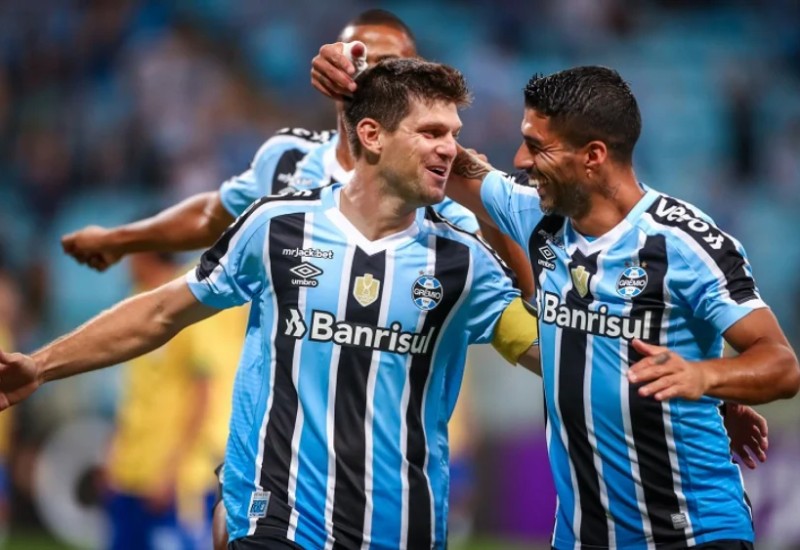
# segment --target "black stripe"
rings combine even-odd
[[[684,531],[673,527],[671,514],[680,514],[680,509],[673,482],[662,404],[651,397],[644,398],[638,395],[639,385],[629,385],[629,402],[632,434],[637,455],[645,502],[653,533],[654,541],[657,546],[669,543],[685,543]],[[651,316],[651,329],[643,339],[651,344],[662,345],[659,330],[664,320],[665,305],[664,300],[664,281],[668,267],[668,260],[665,235],[648,236],[638,255],[640,264],[647,274],[647,283],[640,295],[631,298],[631,317],[642,320],[646,310]],[[630,365],[640,360],[641,356],[629,344],[628,354]]]
[[[465,230],[444,217],[430,206],[426,207],[426,213],[425,217],[435,223],[443,223],[459,233],[472,239],[486,250],[497,263],[498,266],[508,278],[512,280],[513,286],[517,289],[517,280],[515,272],[512,270],[486,240],[479,235]]]
[[[298,395],[292,379],[292,370],[296,338],[285,334],[282,329],[291,315],[291,310],[298,308],[299,288],[292,285],[290,269],[300,264],[302,259],[283,255],[283,249],[303,248],[305,213],[295,213],[276,217],[270,223],[268,235],[268,246],[270,262],[270,276],[278,303],[278,326],[271,352],[275,360],[274,382],[271,388],[271,405],[265,437],[260,483],[264,490],[271,492],[270,513],[257,521],[256,534],[274,533],[276,529],[285,531],[288,526],[288,489],[291,460],[291,446],[298,407]],[[279,500],[285,506],[271,505],[274,499]]]
[[[333,509],[333,533],[335,541],[334,549],[359,548],[363,538],[363,526],[366,503],[365,480],[365,459],[366,447],[365,424],[367,396],[367,382],[373,355],[377,351],[353,346],[342,346],[339,358],[334,411],[334,447],[336,455],[335,474],[335,489]],[[377,327],[386,279],[386,256],[384,251],[371,256],[357,247],[354,254],[348,290],[345,318],[348,322]],[[356,282],[371,273],[373,280],[380,284],[375,301],[364,306],[355,299]]]
[[[223,233],[214,245],[203,254],[196,269],[196,276],[199,281],[208,277],[219,264],[221,259],[227,254],[232,238],[242,227],[247,219],[255,213],[260,206],[271,202],[282,201],[310,201],[319,199],[321,189],[279,196],[266,196],[253,202]]]
[[[436,328],[434,345],[430,345],[426,354],[415,355],[411,362],[409,373],[410,392],[408,407],[406,411],[407,441],[406,457],[409,464],[408,479],[409,487],[407,547],[411,549],[431,548],[431,538],[432,526],[430,495],[424,469],[426,456],[426,443],[422,417],[422,409],[425,387],[430,373],[433,351],[441,333],[442,326],[464,290],[470,263],[470,250],[465,244],[439,236],[435,240],[436,245],[434,276],[442,283],[443,297],[438,306],[427,312],[420,332],[426,335],[431,328]],[[437,541],[442,545],[446,541]]]
[[[559,370],[559,392],[556,397],[561,415],[562,423],[567,434],[569,456],[575,471],[581,512],[580,533],[581,544],[602,547],[608,547],[607,515],[600,498],[599,476],[594,461],[594,453],[589,441],[585,413],[584,383],[587,356],[588,332],[566,327],[561,330],[561,336]],[[597,253],[587,257],[579,250],[573,254],[569,267],[570,273],[574,280],[573,270],[583,267],[590,277],[584,280],[586,287],[583,297],[574,281],[573,288],[566,295],[566,306],[576,310],[588,311],[594,299],[589,286],[597,272]]]
[[[746,269],[746,261],[738,249],[735,241],[713,224],[701,218],[686,205],[670,197],[662,195],[658,197],[648,211],[658,223],[668,226],[681,229],[697,243],[712,259],[725,276],[727,289],[732,299],[740,304],[758,297],[754,280],[748,273]]]
[[[538,283],[544,268],[538,260],[549,261],[544,257],[541,249],[544,247],[553,247],[555,238],[564,225],[564,218],[560,216],[550,215],[543,218],[535,228],[528,241],[529,255],[531,259],[531,267],[533,271],[535,279]],[[539,283],[536,288],[541,288]]]
[[[286,188],[289,183],[289,179],[294,175],[297,168],[297,164],[306,156],[306,152],[299,149],[287,149],[281,155],[276,163],[270,187],[270,194],[275,195],[279,193]]]

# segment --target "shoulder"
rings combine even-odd
[[[465,230],[444,217],[432,207],[425,207],[424,221],[426,228],[438,238],[446,239],[470,252],[475,262],[486,263],[510,275],[511,271],[497,254],[483,238],[476,234]]]
[[[291,151],[302,156],[306,154],[313,149],[329,142],[336,133],[335,131],[315,131],[302,128],[283,128],[277,132],[262,144],[255,156],[255,164],[261,160]]]
[[[699,208],[689,203],[665,194],[659,194],[645,212],[643,228],[648,234],[663,234],[668,249],[677,250],[684,258],[699,257],[718,264],[732,254],[737,255],[741,254],[741,246],[738,241],[719,228],[712,218]]]

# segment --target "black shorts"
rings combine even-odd
[[[303,547],[294,542],[279,536],[265,535],[255,536],[255,535],[237,539],[229,543],[228,550],[303,550]]]

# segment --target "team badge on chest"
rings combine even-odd
[[[442,299],[443,295],[443,288],[441,282],[435,277],[428,275],[421,275],[414,283],[412,289],[412,299],[417,308],[423,311],[428,311],[433,309],[438,306]]]
[[[367,273],[362,276],[356,277],[353,291],[353,295],[357,302],[365,308],[375,302],[378,298],[380,293],[380,280],[374,278],[372,274]]]
[[[648,282],[648,276],[643,266],[634,265],[636,266],[627,267],[618,278],[616,288],[616,292],[621,296],[625,298],[630,298],[635,297],[642,293]]]

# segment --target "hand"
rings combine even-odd
[[[312,59],[311,82],[314,87],[327,97],[337,100],[342,100],[350,96],[357,88],[352,76],[356,74],[356,68],[349,57],[343,53],[345,43],[341,42],[328,44],[321,47],[318,54]],[[365,45],[357,41],[352,47],[351,54],[355,59],[365,52]]]
[[[61,241],[63,250],[81,264],[85,264],[98,271],[103,271],[120,260],[123,254],[112,251],[106,241],[107,229],[97,226],[88,226],[80,230],[62,237]]]
[[[42,383],[35,361],[29,356],[19,353],[9,353],[0,351],[0,411],[4,410],[26,398],[36,390]]]
[[[767,458],[766,452],[768,448],[768,427],[766,419],[750,407],[732,403],[726,403],[726,411],[724,419],[724,424],[730,440],[731,451],[750,469],[755,469],[757,465],[751,455],[755,456],[763,464]]]
[[[652,396],[659,401],[680,397],[692,400],[697,400],[711,387],[711,383],[709,374],[700,363],[689,363],[682,357],[664,347],[648,344],[638,339],[634,339],[632,343],[635,350],[645,357],[631,366],[627,374],[630,384],[643,384],[638,391],[639,395],[643,397]]]

